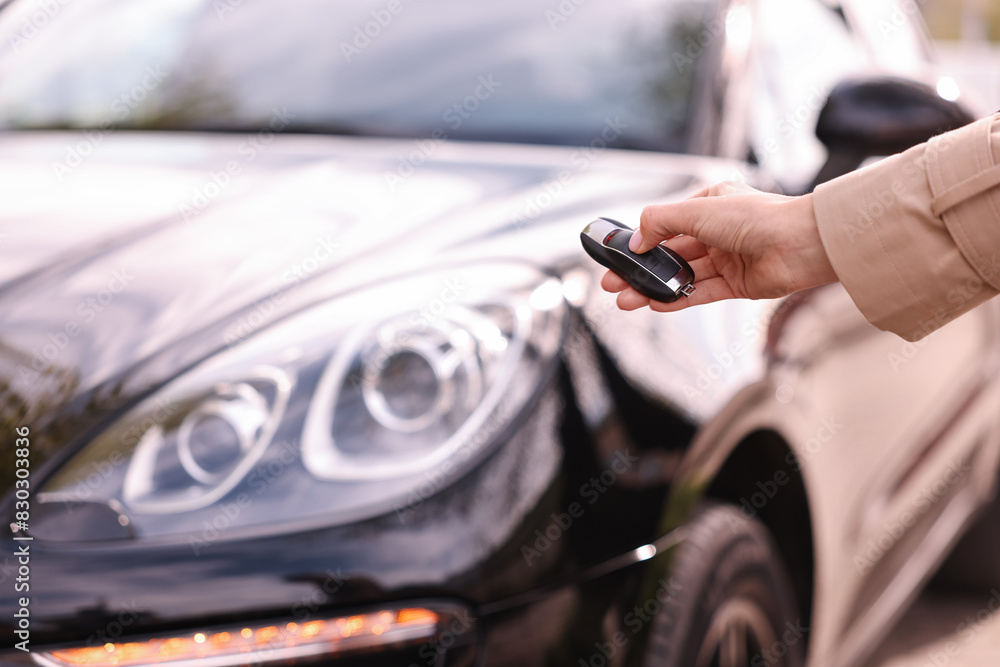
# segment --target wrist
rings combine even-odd
[[[788,203],[791,208],[792,219],[798,228],[798,246],[795,250],[800,258],[802,274],[806,284],[799,289],[819,286],[839,281],[822,240],[813,202],[813,193],[791,199]]]

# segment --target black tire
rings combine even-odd
[[[680,546],[673,562],[671,580],[676,584],[674,594],[666,600],[654,618],[643,664],[650,667],[802,667],[804,659],[807,628],[798,613],[789,576],[767,528],[755,519],[745,519],[735,506],[712,502],[700,508],[688,524],[688,537]]]

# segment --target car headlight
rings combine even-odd
[[[48,508],[31,531],[42,539],[95,539],[115,532],[92,530],[58,518],[85,504],[94,522],[112,516],[137,537],[188,535],[222,524],[233,536],[243,527],[274,525],[289,529],[359,520],[398,508],[416,487],[440,489],[486,455],[530,404],[558,352],[566,321],[560,282],[531,267],[511,262],[425,273],[371,287],[307,308],[261,329],[239,344],[224,350],[173,381],[128,412],[69,460],[44,485],[38,499]]]

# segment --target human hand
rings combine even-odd
[[[646,207],[641,214],[640,225],[630,241],[630,249],[641,254],[663,241],[687,260],[696,276],[693,296],[668,303],[653,301],[637,292],[615,273],[608,271],[600,283],[607,292],[618,292],[617,303],[622,310],[632,310],[645,306],[660,312],[672,312],[696,305],[734,298],[777,298],[802,289],[838,281],[822,243],[813,209],[812,194],[793,197],[760,192],[741,183],[725,182],[711,186],[680,202]]]

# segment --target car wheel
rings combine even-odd
[[[687,526],[688,536],[676,552],[671,578],[675,582],[674,593],[664,602],[653,621],[644,663],[645,667],[773,667],[800,667],[803,663],[805,627],[797,611],[790,579],[768,529],[758,520],[745,518],[735,506],[712,502],[701,507]]]

